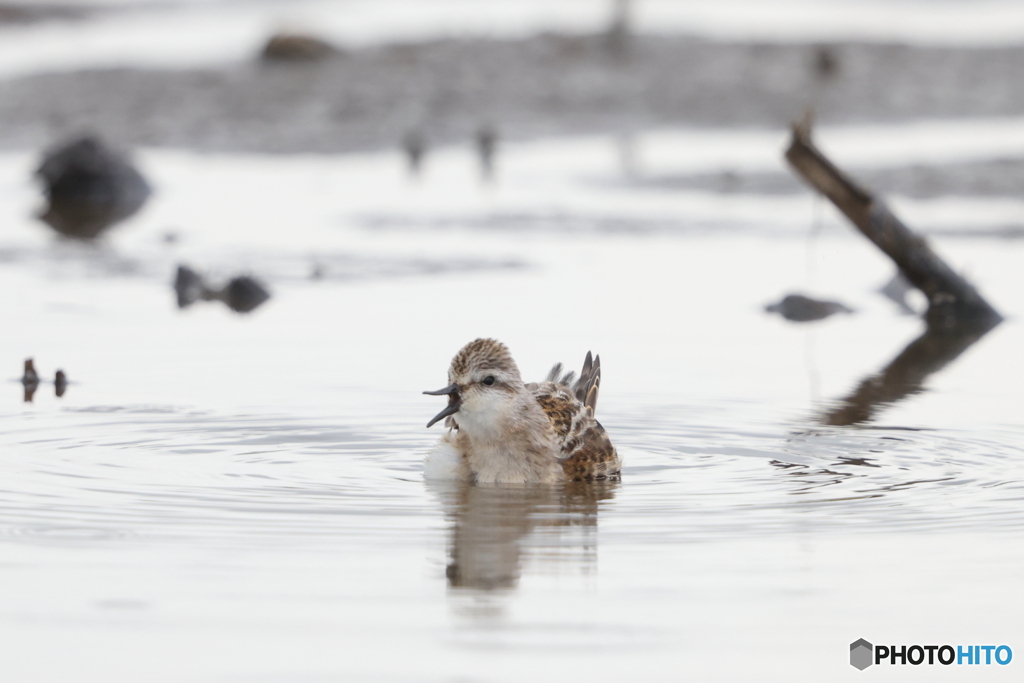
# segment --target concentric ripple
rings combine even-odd
[[[13,416],[4,418],[0,534],[57,543],[104,539],[135,541],[175,539],[249,547],[281,542],[344,544],[355,539],[372,542],[406,542],[444,528],[444,508],[422,482],[418,464],[433,435],[408,424],[407,414],[380,415],[356,428],[331,419],[268,414],[227,415],[157,406],[70,409],[28,420]],[[604,416],[625,458],[624,483],[599,501],[602,534],[627,542],[715,541],[798,531],[950,531],[976,528],[1019,529],[1024,523],[1019,503],[1024,494],[1017,434],[972,434],[935,430],[821,427],[795,421],[754,403],[670,407],[638,405],[633,410]]]

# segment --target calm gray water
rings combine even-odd
[[[825,427],[818,418],[899,354],[922,328],[873,291],[891,275],[891,266],[828,211],[812,238],[813,199],[650,189],[620,182],[613,140],[583,139],[510,148],[496,188],[479,187],[468,151],[441,150],[420,185],[409,186],[394,155],[300,158],[143,152],[139,162],[161,190],[149,208],[98,248],[56,243],[31,219],[30,154],[0,158],[3,236],[0,242],[0,358],[8,381],[0,399],[0,661],[5,681],[499,681],[577,679],[815,680],[847,675],[850,641],[1024,644],[1019,624],[1024,430],[1019,411],[1024,374],[1019,311],[1021,242],[978,236],[936,238],[936,248],[972,277],[1009,320],[925,382],[924,390],[879,411],[867,426]],[[601,354],[605,373],[599,416],[625,458],[623,481],[615,485],[554,488],[427,486],[419,473],[422,456],[440,432],[424,429],[438,402],[418,392],[440,386],[453,352],[477,335],[508,342],[525,376],[541,378],[555,361],[578,365],[588,349]],[[209,303],[178,312],[168,283],[181,260],[222,277],[245,270],[265,278],[275,297],[248,317]],[[943,228],[984,206],[982,227],[998,225],[1019,208],[1015,199],[946,198],[896,204],[925,228]],[[858,312],[802,327],[765,315],[761,306],[796,288],[841,298]],[[728,157],[729,134],[658,139],[662,161],[679,145],[711,169]],[[45,383],[28,404],[16,379],[26,356],[48,377],[62,367],[73,382],[62,399]],[[982,671],[1006,679],[1013,666]]]

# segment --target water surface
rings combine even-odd
[[[878,642],[1023,643],[1019,626],[1024,428],[1019,417],[1022,331],[1017,319],[1022,242],[967,232],[934,237],[936,248],[972,278],[1008,319],[903,401],[880,408],[871,424],[825,427],[819,417],[920,335],[921,323],[876,294],[892,266],[811,197],[665,190],[623,177],[613,140],[590,138],[509,147],[495,187],[480,186],[467,150],[440,151],[419,184],[408,184],[397,156],[299,157],[213,156],[146,150],[139,162],[161,190],[150,207],[96,248],[56,242],[31,220],[30,155],[13,153],[0,160],[5,231],[0,247],[0,315],[8,322],[0,352],[9,379],[0,402],[0,665],[13,681],[149,681],[520,680],[524,678],[810,680],[849,672],[848,644],[861,636]],[[424,484],[419,462],[440,431],[424,429],[438,402],[418,392],[439,386],[454,351],[478,335],[508,342],[526,378],[540,378],[556,360],[575,366],[589,349],[601,354],[604,373],[599,415],[625,459],[622,483],[597,487],[461,487]],[[275,296],[249,317],[213,304],[176,311],[169,281],[179,260],[224,277],[243,269],[264,277]],[[706,136],[664,133],[647,173],[699,173],[730,165],[728,131]],[[893,206],[928,231],[989,205],[994,225],[1012,214],[1013,199],[896,199]],[[841,298],[858,312],[801,327],[764,314],[762,305],[795,288]],[[25,404],[16,373],[29,355],[47,378],[61,366],[73,382],[62,399],[46,384]],[[912,134],[895,126],[889,135],[905,133],[903,158],[863,156],[864,166],[913,164]],[[672,145],[693,151],[685,168],[671,167]],[[759,138],[767,169],[774,137]]]

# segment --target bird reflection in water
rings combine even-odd
[[[602,503],[613,498],[619,484],[616,480],[543,485],[478,484],[465,482],[430,483],[430,487],[442,504],[449,523],[447,581],[450,588],[489,591],[514,589],[518,584],[525,564],[531,559],[551,559],[585,570],[592,569],[596,564],[596,536],[598,513]]]

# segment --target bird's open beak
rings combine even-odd
[[[453,383],[442,389],[434,391],[425,391],[424,394],[431,395],[449,395],[449,404],[432,419],[427,424],[428,428],[439,421],[459,411],[461,404],[461,400],[458,392],[458,388],[457,384]]]

